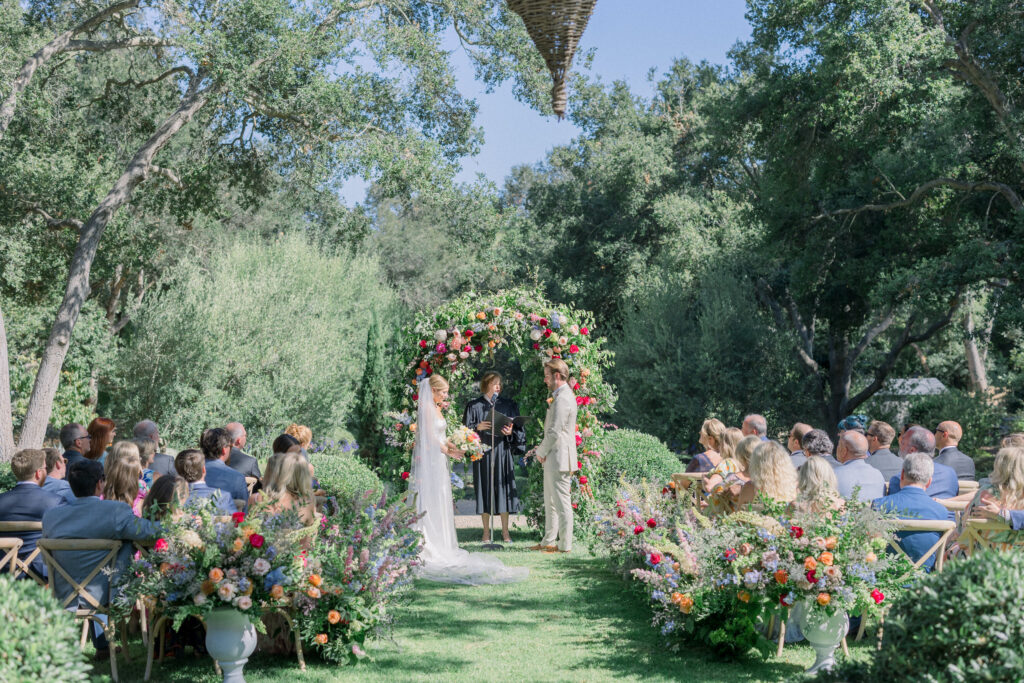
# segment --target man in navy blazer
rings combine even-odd
[[[866,460],[867,464],[880,471],[886,483],[894,477],[899,477],[902,471],[903,463],[902,459],[891,451],[890,447],[895,437],[895,429],[886,422],[875,420],[870,423],[865,433],[868,443],[870,454]]]
[[[55,448],[43,448],[46,460],[47,477],[41,486],[44,490],[56,494],[61,497],[64,503],[74,502],[75,498],[66,479],[66,463],[63,455]]]
[[[64,449],[64,457],[68,468],[77,461],[86,459],[83,454],[89,450],[91,443],[91,438],[86,429],[80,423],[69,423],[62,428],[60,432],[60,438],[61,444]]]
[[[931,482],[926,489],[926,493],[933,498],[943,499],[955,497],[959,492],[959,485],[956,473],[952,468],[934,462],[934,470],[931,478]],[[930,457],[934,454],[935,446],[934,435],[924,427],[914,426],[907,429],[900,438],[900,456],[904,458],[908,455],[915,452],[924,453]],[[900,478],[894,477],[889,484],[889,493],[893,494],[901,489]],[[948,517],[953,520],[954,516],[951,511]]]
[[[205,482],[208,486],[222,490],[233,500],[248,501],[248,491],[244,475],[230,468],[226,463],[231,451],[231,440],[226,430],[219,428],[206,429],[201,438],[201,447],[205,460],[206,473]]]
[[[944,521],[949,519],[948,510],[930,497],[926,491],[931,481],[934,463],[930,455],[918,451],[904,456],[904,468],[900,478],[901,486],[897,492],[877,499],[873,502],[873,507],[884,512],[894,513],[901,519],[931,520]],[[926,531],[903,531],[896,534],[900,546],[913,561],[917,562],[938,540],[941,533]],[[927,572],[933,567],[935,560],[934,554],[922,565]]]
[[[41,522],[46,512],[61,505],[63,501],[59,495],[42,489],[41,485],[46,479],[46,462],[45,453],[39,449],[23,449],[15,453],[11,462],[11,468],[17,482],[14,488],[0,495],[0,521],[11,522]],[[19,552],[19,558],[23,561],[34,551],[41,534],[37,531],[28,532],[10,533],[8,536],[22,538],[23,544]],[[30,565],[31,569],[42,578],[47,576],[45,564],[38,555]]]
[[[224,427],[231,441],[231,449],[229,457],[226,463],[229,467],[239,472],[246,477],[253,477],[260,481],[262,477],[257,459],[242,450],[247,442],[247,433],[243,425],[238,422],[231,422]]]
[[[934,433],[936,444],[937,453],[934,459],[936,463],[952,467],[956,472],[958,479],[974,481],[976,477],[975,463],[971,457],[959,450],[958,444],[962,437],[962,428],[956,421],[943,421],[937,427]]]

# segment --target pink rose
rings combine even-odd
[[[168,542],[163,538],[158,538],[154,546],[154,550],[158,552],[163,552],[167,550],[169,546]]]

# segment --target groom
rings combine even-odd
[[[571,507],[570,486],[572,473],[578,469],[576,442],[577,405],[572,391],[567,384],[569,373],[566,363],[560,359],[552,359],[544,365],[544,380],[552,395],[545,420],[543,440],[537,449],[536,459],[544,466],[545,533],[541,543],[530,549],[567,553],[571,551],[573,536],[573,512]]]

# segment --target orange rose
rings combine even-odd
[[[687,595],[683,595],[680,600],[678,604],[680,611],[685,614],[689,614],[691,612],[694,602],[692,598]]]
[[[874,552],[868,552],[865,557],[865,561],[869,563],[873,563],[877,561],[877,557]]]
[[[476,316],[478,320],[485,320],[487,315],[483,312],[478,312]]]
[[[284,591],[282,586],[276,584],[272,586],[270,593],[272,598],[276,600],[280,600],[284,595]]]
[[[804,565],[805,570],[810,571],[814,571],[817,567],[817,560],[813,557],[809,556],[805,558]]]
[[[502,309],[500,308],[494,308],[493,311],[493,315],[496,316],[500,316]]]
[[[310,598],[317,599],[321,598],[321,592],[317,587],[312,587],[307,589],[306,593]]]
[[[828,605],[831,599],[830,594],[823,592],[819,593],[816,599],[819,605],[824,606]]]
[[[826,551],[821,553],[819,557],[820,562],[826,566],[831,566],[834,561],[833,553]]]
[[[243,547],[243,542],[241,538],[236,538],[233,543],[233,552],[240,552]]]
[[[326,645],[328,641],[328,636],[324,633],[320,633],[315,636],[315,643],[322,645]]]
[[[330,610],[327,616],[327,619],[330,624],[337,624],[341,619],[341,614],[336,610]]]
[[[678,571],[679,571],[680,567],[680,565],[678,562],[674,562],[672,565],[673,570]]]
[[[218,583],[223,580],[224,576],[223,571],[219,568],[212,568],[209,573],[208,578],[215,583]]]
[[[314,586],[319,587],[322,585],[322,577],[317,574],[312,574],[308,579],[309,583]]]
[[[741,601],[745,603],[749,603],[751,596],[749,592],[744,590],[737,593],[737,598]]]
[[[487,327],[489,331],[495,331],[497,330],[497,326],[493,324],[489,324]]]
[[[834,536],[830,536],[825,539],[826,545],[826,550],[834,550],[838,543],[838,539]]]
[[[678,604],[679,602],[683,597],[682,593],[677,592],[673,592],[671,596],[671,600],[674,604]]]
[[[204,595],[208,596],[216,591],[216,586],[214,582],[210,580],[205,580],[201,585],[201,590]]]
[[[778,570],[774,573],[774,577],[777,583],[781,585],[787,583],[789,577],[788,573],[784,570]]]
[[[414,433],[417,431],[417,423],[411,423],[409,426],[409,430]]]
[[[488,347],[492,349],[496,347],[496,342],[492,340],[490,341],[488,341]]]

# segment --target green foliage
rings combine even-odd
[[[61,608],[49,590],[39,586],[33,581],[15,581],[5,574],[0,577],[0,680],[7,681],[51,680],[72,681],[89,681],[90,668],[78,646],[78,628],[72,614]]]
[[[621,479],[636,484],[643,480],[656,483],[660,485],[669,480],[672,474],[682,471],[683,467],[678,457],[673,453],[656,437],[630,429],[607,430],[598,441],[602,452],[600,460],[600,491],[606,500],[614,500],[616,496],[616,486]]]
[[[358,499],[369,491],[378,494],[384,491],[384,486],[379,477],[363,462],[351,452],[338,449],[310,454],[310,461],[315,469],[315,475],[323,489],[331,495],[336,496],[343,505]]]
[[[943,420],[953,420],[959,423],[963,429],[963,437],[959,445],[960,450],[972,456],[981,455],[981,448],[997,446],[999,442],[999,428],[1006,413],[984,397],[973,396],[966,392],[956,389],[950,389],[945,393],[917,398],[910,406],[907,421],[933,430]]]
[[[885,636],[881,649],[869,664],[841,667],[830,679],[854,683],[880,683],[891,680],[894,672],[913,671],[915,679],[932,683],[962,683],[978,681],[1018,681],[1024,665],[1024,557],[1014,552],[985,551],[946,565],[945,571],[930,574],[903,599],[896,602],[885,620]]]
[[[379,466],[384,446],[383,431],[385,424],[384,414],[388,408],[388,385],[384,354],[385,340],[378,317],[375,314],[367,335],[366,354],[362,377],[358,386],[353,414],[353,428],[359,447],[359,455],[374,467]]]
[[[16,485],[17,481],[10,468],[10,467],[5,464],[4,466],[0,466],[0,493],[10,490]]]
[[[212,251],[209,262],[182,267],[173,287],[145,301],[130,332],[132,340],[121,351],[106,411],[128,422],[144,418],[154,419],[173,444],[192,444],[205,427],[238,420],[245,424],[255,442],[297,420],[309,426],[319,439],[343,438],[357,384],[363,371],[366,333],[375,314],[388,322],[393,301],[391,292],[381,285],[379,266],[367,256],[319,252],[299,235],[287,235],[268,245],[236,240]]]

